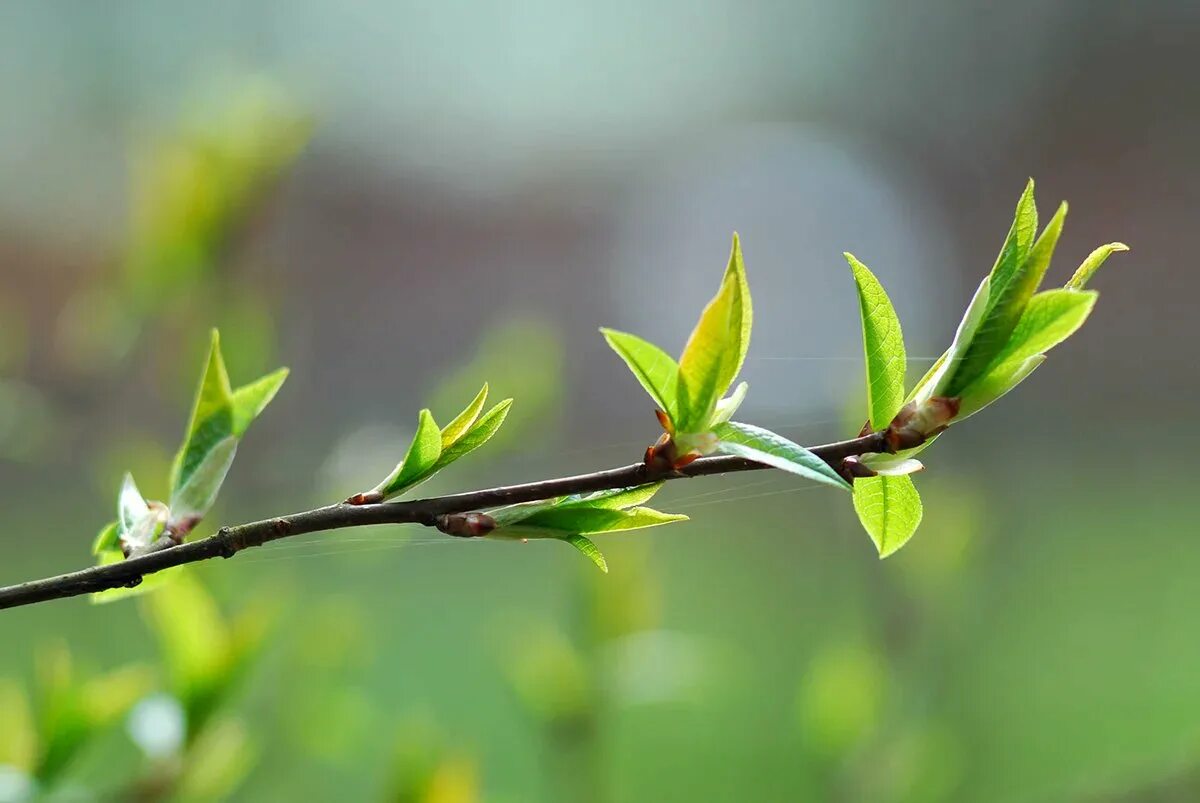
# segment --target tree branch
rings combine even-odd
[[[290,536],[362,526],[410,523],[436,527],[439,515],[462,513],[573,494],[632,487],[659,481],[772,468],[740,457],[717,456],[698,459],[679,470],[659,470],[642,463],[586,474],[405,502],[360,505],[338,504],[290,515],[221,528],[214,536],[176,546],[162,538],[162,548],[115,563],[0,588],[0,609],[9,608],[139,584],[146,575],[173,567],[218,557],[229,558],[243,550]],[[813,447],[809,450],[836,468],[844,458],[874,452],[889,452],[884,431],[849,440]]]

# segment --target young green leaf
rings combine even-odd
[[[1063,226],[1068,205],[1063,203],[1033,246],[1025,262],[1009,276],[1005,284],[997,283],[998,276],[993,273],[988,309],[973,338],[962,354],[962,359],[952,370],[946,383],[945,395],[958,397],[975,380],[984,374],[998,354],[1004,349],[1027,305],[1037,289],[1048,267]]]
[[[1006,287],[1027,259],[1037,234],[1038,220],[1033,179],[1029,179],[1015,209],[1013,223],[990,274],[991,285],[999,291]]]
[[[1033,372],[1045,360],[1044,353],[1073,334],[1083,324],[1093,308],[1098,296],[1094,291],[1061,289],[1039,292],[1031,300],[1005,348],[997,357],[985,375],[974,382],[964,391],[956,420],[961,421],[979,411],[1010,391]]]
[[[443,452],[434,469],[439,470],[479,448],[489,441],[502,426],[514,401],[510,398],[500,402],[479,418],[468,431]]]
[[[755,426],[736,422],[728,422],[713,428],[719,440],[718,450],[727,454],[739,456],[845,490],[850,490],[850,485],[841,477],[822,459],[808,450],[777,434]]]
[[[205,515],[215,500],[236,452],[237,443],[252,422],[272,400],[287,377],[287,369],[281,369],[236,390],[232,390],[220,348],[219,332],[213,330],[208,358],[199,386],[184,441],[172,465],[170,481],[171,494],[168,506],[171,510],[170,527],[186,533]]]
[[[743,381],[737,385],[730,396],[718,402],[714,413],[708,426],[713,427],[719,424],[728,422],[741,406],[748,392],[748,383]]]
[[[1097,271],[1113,253],[1130,250],[1124,243],[1115,242],[1098,247],[1087,257],[1066,285],[1066,289],[1083,290],[1092,277]]]
[[[870,270],[851,254],[844,255],[852,270],[860,303],[867,382],[869,420],[872,430],[880,430],[890,423],[904,403],[904,384],[907,361],[902,331],[898,317],[884,289]]]
[[[592,541],[585,536],[580,534],[573,534],[567,536],[563,539],[591,560],[603,573],[608,573],[608,568],[606,560],[601,552]]]
[[[880,558],[886,558],[901,548],[915,532],[922,518],[923,510],[919,495],[909,476],[876,476],[856,479],[853,488],[853,504],[860,521],[876,545]]]
[[[996,358],[995,365],[1013,361],[1022,362],[1028,358],[1043,354],[1072,335],[1086,321],[1099,295],[1094,291],[1061,289],[1045,291],[1033,296],[1004,349]]]
[[[679,376],[679,367],[675,360],[660,348],[634,335],[602,327],[601,332],[610,346],[625,362],[639,382],[655,402],[673,421],[677,420],[679,412],[677,405],[677,387]]]
[[[188,474],[187,479],[173,494],[170,505],[171,519],[189,530],[211,509],[235,457],[238,441],[236,437],[230,435],[215,443],[194,470]]]
[[[429,477],[442,454],[442,434],[429,409],[422,409],[419,414],[418,426],[405,456],[389,476],[374,489],[386,499],[397,495],[421,482]]]
[[[149,516],[150,512],[149,506],[139,491],[131,474],[125,473],[118,499],[118,524],[121,535],[127,535],[136,529],[141,522]]]
[[[590,495],[561,497],[537,502],[514,505],[493,511],[490,515],[496,526],[486,537],[501,540],[554,539],[567,541],[589,557],[603,570],[607,572],[607,566],[599,552],[585,535],[645,528],[687,520],[685,515],[665,513],[640,505],[650,499],[662,487],[662,482],[642,486],[598,492]]]
[[[233,418],[233,435],[237,438],[241,438],[250,425],[273,399],[289,375],[288,368],[282,368],[234,391],[232,396]]]
[[[622,510],[640,505],[650,500],[665,483],[658,482],[629,488],[602,491],[587,495],[562,497],[555,502],[557,507],[586,507],[600,509]]]
[[[1037,355],[1021,361],[1007,361],[991,369],[987,375],[973,383],[962,397],[956,421],[962,421],[978,412],[1005,395],[1023,381],[1047,359],[1044,355]],[[928,447],[929,442],[921,446]]]
[[[520,520],[519,524],[523,527],[562,533],[592,534],[637,529],[686,520],[686,516],[665,513],[645,507],[635,507],[623,510],[608,508],[594,508],[581,505],[571,506],[559,505],[533,514]]]
[[[113,552],[120,553],[119,540],[119,526],[117,521],[113,521],[103,527],[94,539],[92,549],[92,554],[98,556],[108,552]]]
[[[709,421],[718,401],[730,386],[742,367],[749,345],[752,321],[752,304],[738,238],[735,234],[728,266],[718,292],[705,308],[685,347],[679,362],[680,383],[686,388],[688,403],[686,410],[681,410],[676,426],[682,432],[700,431]]]
[[[441,430],[441,446],[444,451],[458,441],[474,425],[485,403],[489,390],[489,385],[485,382],[480,391],[468,406],[453,420]]]

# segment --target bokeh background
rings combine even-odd
[[[0,23],[0,584],[82,567],[128,468],[149,497],[162,496],[211,326],[219,326],[235,383],[285,363],[293,376],[243,445],[217,510],[200,530],[326,503],[373,484],[401,455],[421,405],[452,415],[484,380],[517,403],[501,438],[422,490],[448,492],[631,463],[657,432],[648,401],[595,331],[608,324],[677,348],[718,280],[732,230],[741,234],[757,311],[744,416],[806,444],[852,436],[864,415],[856,297],[840,252],[852,249],[887,285],[903,321],[915,375],[943,350],[978,279],[991,265],[1026,177],[1037,177],[1043,211],[1065,197],[1073,207],[1051,276],[1061,282],[1095,244],[1121,239],[1133,246],[1098,277],[1102,299],[1088,326],[1012,396],[937,444],[918,483],[928,509],[922,530],[899,555],[880,563],[845,499],[780,475],[673,482],[657,506],[693,516],[689,524],[604,538],[608,577],[563,545],[467,543],[401,527],[296,538],[196,570],[177,589],[100,607],[79,598],[0,613],[0,799],[19,800],[37,784],[53,799],[533,801],[1188,801],[1200,798],[1200,651],[1195,612],[1200,546],[1187,478],[1196,449],[1195,219],[1200,207],[1196,39],[1200,7],[1191,2],[827,3],[248,3],[4,3]]]

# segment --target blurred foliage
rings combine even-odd
[[[129,355],[147,323],[188,321],[203,328],[212,321],[192,321],[198,300],[225,284],[220,268],[229,262],[241,236],[255,219],[257,210],[305,146],[311,133],[311,120],[278,84],[264,77],[241,75],[183,92],[180,117],[153,139],[137,142],[131,151],[129,229],[119,270],[78,288],[66,303],[58,319],[57,346],[62,359],[81,374],[92,375],[108,369]],[[226,324],[247,326],[247,342],[270,341],[270,328],[252,287],[239,286],[237,294],[230,288],[219,291],[230,301]]]

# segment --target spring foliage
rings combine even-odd
[[[750,346],[753,318],[752,300],[739,239],[734,235],[730,256],[716,294],[704,308],[678,359],[634,334],[603,328],[601,334],[649,395],[665,432],[644,456],[650,470],[664,476],[705,455],[724,454],[746,458],[852,494],[853,507],[882,558],[894,553],[912,537],[923,516],[922,502],[910,475],[924,467],[915,457],[954,424],[978,412],[1013,389],[1045,361],[1047,352],[1075,332],[1088,317],[1098,297],[1086,284],[1110,255],[1127,247],[1114,242],[1093,251],[1063,288],[1040,291],[1068,211],[1063,203],[1040,233],[1032,179],[1019,199],[1012,224],[995,263],[974,294],[948,348],[922,379],[906,392],[907,357],[900,320],[880,280],[856,257],[845,254],[858,295],[866,375],[867,421],[862,434],[879,433],[887,448],[833,464],[782,436],[755,425],[732,420],[749,391],[746,382],[736,383]],[[163,537],[179,543],[212,507],[244,433],[277,392],[288,374],[284,368],[235,390],[230,385],[215,332],[186,435],[171,471],[168,502],[146,501],[128,475],[118,496],[117,520],[103,529],[93,547],[103,564],[152,548]],[[570,544],[607,572],[607,562],[591,538],[598,534],[664,525],[688,518],[645,507],[662,483],[555,498],[459,517],[454,534],[513,540],[549,538]],[[396,499],[486,444],[502,426],[514,400],[506,399],[485,411],[489,388],[486,383],[464,410],[443,427],[428,409],[420,410],[413,438],[395,469],[371,491],[351,497],[350,504],[385,503]],[[121,590],[97,595],[106,599],[129,592]]]

